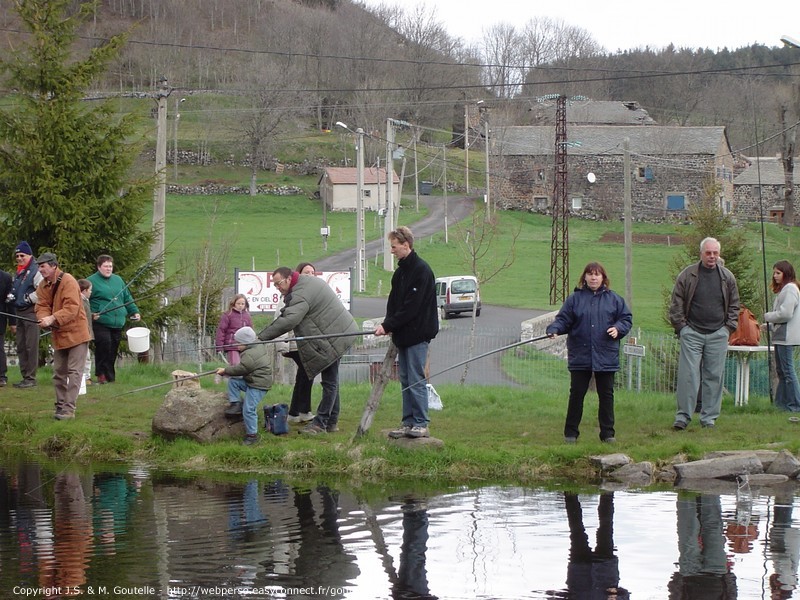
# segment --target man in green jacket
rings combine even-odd
[[[360,331],[353,318],[327,283],[318,277],[303,276],[287,267],[280,267],[272,273],[272,283],[284,296],[285,305],[273,322],[259,333],[259,340],[271,340],[293,330],[296,337],[317,336],[337,336],[297,342],[298,352],[305,375],[311,380],[320,372],[323,393],[315,418],[299,432],[313,435],[337,431],[340,404],[338,371],[340,359],[347,351]],[[341,336],[350,333],[354,336]]]
[[[258,426],[257,407],[272,385],[272,371],[266,345],[257,343],[256,334],[252,328],[247,326],[239,329],[234,333],[234,340],[238,344],[237,349],[240,354],[240,363],[217,369],[216,374],[229,376],[228,385],[228,394],[230,405],[225,412],[228,416],[242,415],[246,432],[243,442],[246,446],[258,442]],[[240,398],[244,394],[244,403]]]

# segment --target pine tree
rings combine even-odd
[[[147,261],[153,232],[141,230],[152,196],[153,182],[132,180],[128,174],[140,147],[131,140],[133,130],[131,116],[116,116],[110,101],[85,101],[85,92],[119,54],[127,35],[117,35],[86,50],[78,41],[79,28],[93,12],[95,3],[82,3],[76,10],[71,0],[16,0],[15,8],[28,34],[23,39],[23,45],[0,60],[0,67],[9,93],[0,109],[0,218],[5,226],[0,229],[0,251],[9,255],[19,240],[27,240],[37,255],[46,250],[56,253],[63,268],[81,277],[94,272],[96,255],[110,253],[122,272],[135,270]]]

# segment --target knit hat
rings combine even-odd
[[[27,241],[20,241],[14,250],[14,254],[18,253],[22,253],[28,255],[33,255],[31,247]]]
[[[247,345],[256,342],[257,338],[255,332],[251,327],[246,326],[237,330],[234,334],[234,340],[239,343],[243,345]]]

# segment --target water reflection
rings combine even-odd
[[[675,572],[669,586],[670,600],[722,600],[737,598],[736,576],[729,570],[725,547],[721,503],[720,496],[680,492],[677,501],[677,524],[679,551],[679,570]]]
[[[592,550],[583,520],[582,506],[578,495],[573,493],[563,493],[569,530],[570,548],[565,591],[554,593],[553,598],[579,598],[592,599],[609,598],[628,599],[629,595],[627,590],[619,586],[619,562],[614,550],[613,530],[614,508],[614,493],[605,493],[600,495],[597,510],[599,523],[596,533],[596,544]]]
[[[231,483],[150,472],[140,467],[120,472],[68,468],[50,469],[37,464],[0,462],[0,588],[9,596],[64,598],[79,594],[101,598],[290,598],[301,597],[404,599],[516,598],[634,599],[797,598],[800,532],[794,508],[798,501],[796,484],[720,494],[668,491],[570,491],[491,486],[428,493],[390,488],[356,493],[330,482],[307,483],[252,477]]]

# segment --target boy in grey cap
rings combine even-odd
[[[235,416],[242,415],[246,432],[243,442],[246,446],[258,442],[258,424],[257,407],[272,385],[272,372],[266,345],[259,343],[252,327],[242,327],[235,332],[234,339],[237,343],[240,356],[240,363],[217,369],[216,374],[229,376],[228,385],[228,396],[230,404],[225,413],[229,416]],[[242,393],[245,397],[242,403]]]

